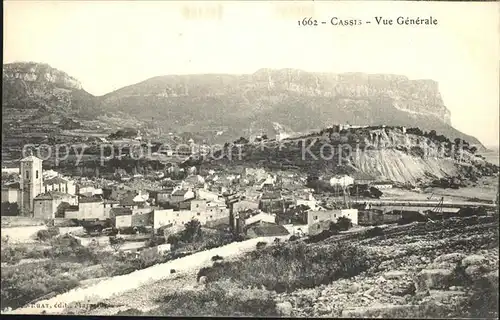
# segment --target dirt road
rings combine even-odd
[[[116,296],[162,279],[179,278],[179,273],[196,272],[200,267],[211,265],[211,258],[215,255],[219,255],[225,258],[231,258],[250,251],[255,250],[257,242],[262,241],[269,243],[273,242],[276,237],[269,237],[265,238],[257,238],[239,242],[232,243],[225,246],[200,252],[181,258],[130,273],[126,275],[118,276],[104,280],[94,285],[84,288],[79,287],[59,295],[47,300],[40,301],[32,306],[26,306],[7,313],[14,314],[63,314],[68,305],[75,302],[81,305],[98,302],[111,297]],[[170,275],[170,269],[175,269],[176,273]]]

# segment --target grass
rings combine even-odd
[[[275,299],[277,292],[289,292],[299,288],[309,288],[328,283],[340,278],[346,278],[354,276],[367,269],[370,264],[364,252],[353,246],[345,245],[329,245],[325,246],[309,245],[299,242],[286,242],[260,248],[248,254],[238,261],[227,262],[223,261],[214,261],[213,266],[202,268],[197,277],[207,276],[207,285],[202,290],[181,291],[166,295],[157,302],[161,307],[149,312],[143,312],[133,309],[117,314],[123,316],[245,316],[254,317],[258,316],[271,317],[279,316]]]
[[[344,245],[313,246],[302,243],[283,243],[249,253],[245,258],[235,262],[225,262],[217,263],[212,267],[202,269],[198,276],[206,276],[208,282],[230,280],[246,287],[260,288],[280,292],[289,292],[299,288],[311,288],[322,284],[326,284],[340,278],[346,278],[354,276],[368,269],[369,263],[367,256],[363,251],[353,246]]]
[[[241,287],[229,281],[222,281],[208,284],[206,288],[201,290],[178,292],[166,296],[157,301],[162,306],[149,312],[142,312],[136,309],[132,309],[116,314],[118,316],[224,316],[251,317],[274,317],[278,315],[272,293],[268,291],[260,289],[253,289]]]

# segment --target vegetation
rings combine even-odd
[[[37,263],[36,265],[30,264],[26,264],[13,267],[2,268],[1,287],[1,303],[2,307],[7,307],[15,308],[20,307],[36,299],[51,293],[61,293],[78,286],[79,282],[75,276],[71,275],[66,275],[67,271],[58,263],[50,261],[48,262]]]
[[[134,138],[137,137],[138,133],[137,129],[131,128],[123,128],[125,129],[121,129],[109,135],[109,138],[112,139],[130,138]]]
[[[44,242],[49,240],[58,235],[59,235],[59,228],[57,227],[49,227],[48,229],[44,229],[40,230],[36,233],[36,239],[39,241]]]
[[[341,217],[337,220],[336,224],[338,227],[340,231],[346,231],[350,228],[352,227],[352,223],[350,219],[346,217]]]
[[[2,202],[1,205],[1,210],[2,216],[18,216],[19,214],[19,208],[17,203]]]
[[[276,305],[271,293],[265,290],[244,288],[227,281],[208,284],[204,290],[175,293],[164,297],[156,302],[162,306],[155,310],[145,313],[134,309],[118,313],[117,316],[207,316],[223,316],[246,317],[274,317],[278,316]]]
[[[245,258],[235,262],[223,262],[206,269],[200,276],[206,276],[209,282],[229,280],[247,287],[259,288],[264,287],[268,290],[280,292],[289,292],[299,288],[310,288],[333,281],[340,278],[353,276],[367,269],[369,265],[366,254],[361,250],[353,246],[342,246],[338,245],[324,246],[307,245],[299,242],[280,243],[273,246],[249,253]]]

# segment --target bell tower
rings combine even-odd
[[[42,164],[43,160],[40,159],[34,156],[30,155],[20,161],[20,192],[19,205],[20,211],[22,215],[27,215],[31,216],[33,212],[33,199],[41,193],[43,189]]]

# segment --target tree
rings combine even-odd
[[[240,137],[238,140],[234,141],[234,144],[245,144],[249,143],[249,140],[243,137]]]
[[[352,227],[352,224],[351,219],[350,219],[346,217],[340,217],[337,221],[337,225],[340,231],[345,231]]]
[[[201,223],[196,219],[192,219],[185,224],[185,229],[182,234],[182,240],[188,242],[192,242],[196,240],[201,237]]]
[[[15,216],[19,215],[19,208],[17,203],[2,202],[1,207],[1,214],[4,216]]]
[[[329,227],[329,231],[333,233],[331,234],[337,234],[340,230],[340,229],[337,223],[331,222],[330,221]]]
[[[124,242],[124,239],[115,237],[109,237],[109,241],[111,246],[115,252],[118,252],[122,246]]]
[[[379,199],[383,194],[380,190],[374,187],[370,187],[369,192],[371,197]]]
[[[49,240],[51,237],[51,236],[48,230],[42,229],[43,230],[39,230],[36,235],[37,240],[41,241],[42,242]]]
[[[167,239],[167,243],[172,245],[173,246],[174,246],[178,244],[180,239],[179,238],[177,235],[173,234],[169,235]]]

